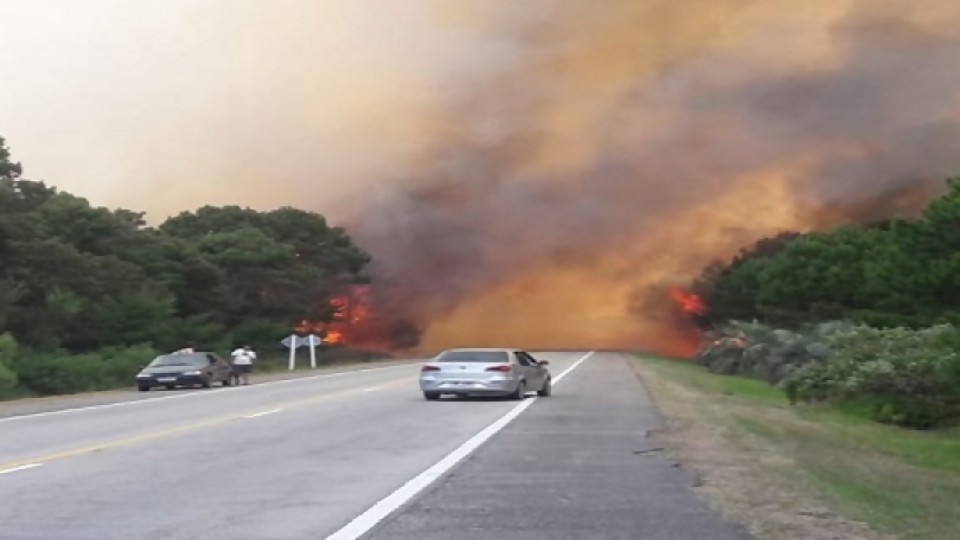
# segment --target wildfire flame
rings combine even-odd
[[[699,295],[679,287],[670,287],[669,295],[686,317],[680,325],[682,328],[679,333],[683,336],[682,343],[677,343],[673,349],[675,355],[686,357],[693,357],[699,349],[703,336],[703,318],[707,313],[707,306]]]
[[[343,335],[341,332],[334,330],[328,330],[326,333],[325,342],[331,344],[339,344],[343,343]]]
[[[369,314],[369,308],[363,303],[364,295],[363,291],[353,291],[336,296],[329,302],[333,312],[330,322],[302,320],[294,329],[299,333],[314,333],[320,335],[327,344],[342,344],[355,341],[349,337],[357,332],[358,328],[367,318]]]
[[[402,347],[396,341],[394,321],[388,314],[378,314],[373,310],[372,291],[369,285],[352,287],[332,298],[329,303],[332,313],[329,321],[303,321],[295,328],[298,333],[314,333],[323,337],[325,342],[330,345],[342,345],[370,350],[391,350]]]
[[[368,290],[364,288],[358,288],[333,298],[330,303],[334,311],[331,322],[325,325],[326,341],[331,344],[342,344],[355,342],[358,333],[362,331],[361,325],[366,321],[369,315],[369,309],[366,305]]]
[[[685,291],[677,286],[670,289],[670,297],[687,313],[693,315],[702,316],[706,314],[707,310],[705,305],[700,297],[696,294]]]

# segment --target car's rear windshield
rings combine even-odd
[[[508,353],[501,351],[448,351],[440,355],[436,360],[437,362],[486,363],[505,363],[509,361]]]
[[[208,363],[205,355],[199,354],[170,354],[157,357],[150,364],[151,367],[166,366],[192,366],[205,365]]]

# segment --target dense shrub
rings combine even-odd
[[[133,378],[139,368],[153,359],[158,353],[150,346],[142,346],[105,348],[92,353],[76,355],[61,351],[32,354],[27,358],[19,358],[12,366],[19,377],[20,383],[29,392],[40,395],[63,394],[110,389],[132,384]]]
[[[18,383],[18,378],[16,373],[9,367],[17,353],[17,344],[13,337],[9,334],[0,334],[0,398],[10,395]]]
[[[834,334],[853,327],[849,323],[835,322],[813,325],[801,332],[772,328],[763,324],[753,323],[731,322],[709,336],[710,341],[698,357],[698,362],[704,365],[712,372],[731,375],[742,375],[761,379],[776,384],[801,367],[810,363],[825,361],[830,355],[829,339]]]
[[[868,405],[877,421],[915,428],[930,428],[960,420],[960,330],[948,324],[917,330],[905,328],[880,329],[840,322],[810,325],[801,331],[774,329],[762,324],[732,323],[713,333],[697,360],[711,371],[720,374],[750,376],[781,386],[792,403],[804,402],[855,403]]]
[[[791,402],[863,402],[870,405],[877,421],[918,428],[930,428],[960,419],[960,357],[957,347],[960,335],[954,326],[942,325],[921,330],[913,330],[902,328],[884,330],[862,327],[847,330],[831,336],[829,341],[833,352],[829,361],[811,363],[795,371],[784,381],[783,386]]]

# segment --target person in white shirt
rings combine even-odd
[[[250,346],[246,345],[233,351],[231,355],[233,367],[233,376],[235,384],[240,384],[241,378],[244,385],[249,385],[249,377],[252,370],[252,366],[253,362],[256,358],[256,354]]]

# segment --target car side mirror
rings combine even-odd
[[[537,363],[541,366],[547,366],[550,364],[549,362],[544,360],[545,361],[540,361]]]

